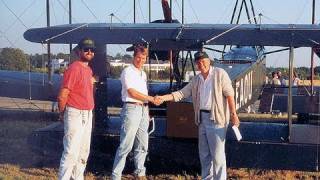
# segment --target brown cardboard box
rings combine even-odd
[[[167,135],[168,137],[187,138],[197,138],[198,136],[198,129],[194,121],[194,111],[192,103],[188,102],[168,102],[167,105]]]

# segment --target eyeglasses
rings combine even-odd
[[[95,53],[95,49],[93,48],[84,48],[82,49],[84,53],[85,51],[86,53],[89,52],[90,49],[90,52]]]

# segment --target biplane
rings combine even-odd
[[[272,46],[289,47],[289,61],[292,65],[294,48],[303,47],[312,47],[319,56],[320,36],[320,25],[300,24],[198,24],[162,23],[154,23],[145,24],[117,23],[88,23],[70,24],[40,28],[29,29],[23,34],[26,40],[37,43],[76,44],[82,37],[90,37],[96,41],[97,47],[97,53],[92,65],[94,73],[100,77],[97,91],[99,92],[96,99],[101,100],[95,105],[98,112],[96,117],[103,121],[107,120],[106,133],[115,133],[119,127],[118,117],[106,118],[105,109],[109,105],[120,106],[120,81],[107,78],[105,62],[107,44],[127,44],[146,43],[151,51],[160,51],[169,52],[167,58],[175,64],[173,55],[183,51],[187,51],[188,58],[192,63],[192,56],[191,52],[206,49],[210,45],[229,45],[236,46],[229,52],[224,54],[223,58],[215,61],[214,65],[225,69],[233,81],[237,110],[246,107],[259,97],[265,78],[265,65],[266,57],[263,46]],[[233,141],[227,144],[227,154],[232,155],[235,151],[250,152],[258,156],[249,161],[243,162],[243,157],[228,159],[233,161],[233,165],[248,165],[258,159],[261,146],[263,150],[269,149],[268,153],[264,152],[265,156],[272,156],[272,149],[279,145],[282,153],[286,154],[281,160],[295,164],[295,168],[302,169],[314,169],[316,162],[320,162],[318,156],[315,160],[316,146],[311,145],[305,146],[305,142],[291,140],[297,134],[289,134],[295,131],[305,133],[306,128],[312,138],[311,144],[319,144],[320,138],[316,133],[320,127],[293,126],[289,119],[288,124],[279,123],[279,124],[244,122],[239,129],[243,132],[244,141],[240,143]],[[173,84],[157,83],[151,83],[149,88],[152,95],[163,94],[182,87],[184,83],[176,79],[178,83]],[[160,128],[155,130],[155,136],[180,138],[181,135],[168,132],[172,126],[166,118],[160,117],[156,123]],[[305,159],[292,160],[286,156],[297,154],[302,150],[309,152]],[[46,139],[50,139],[51,133],[36,141],[41,145],[51,149],[55,149],[54,145],[42,142]],[[187,109],[189,104],[171,104],[166,108],[170,115],[170,107],[174,111],[178,111],[179,107],[186,106]],[[288,108],[289,118],[292,113],[291,83],[289,85]],[[55,76],[50,83],[57,87],[61,77]],[[179,127],[174,123],[175,132],[185,131],[184,127]],[[184,112],[179,113],[183,120],[188,119],[188,113]],[[39,130],[32,137],[39,138],[43,131]],[[252,148],[257,141],[261,145],[257,148]],[[277,164],[276,160],[270,160],[269,164]],[[238,147],[236,149],[230,148],[232,146]],[[297,147],[290,143],[298,144]],[[293,69],[290,65],[290,73]],[[228,138],[232,139],[229,134]]]

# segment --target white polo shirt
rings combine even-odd
[[[209,72],[209,73],[206,79],[203,78],[202,74],[200,74],[199,94],[200,96],[200,109],[203,110],[210,110],[212,105],[212,98],[213,82],[213,68],[211,65]]]
[[[141,101],[130,97],[127,91],[128,89],[132,88],[139,92],[143,94],[148,95],[147,82],[147,78],[146,74],[142,69],[141,71],[139,70],[132,64],[124,69],[121,74],[120,81],[121,79],[122,89],[122,93],[121,91],[122,97],[122,101],[125,102],[134,102],[145,103]]]

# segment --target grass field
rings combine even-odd
[[[27,138],[33,130],[47,125],[53,122],[44,117],[35,119],[26,116],[25,118],[19,120],[10,118],[0,118],[0,180],[5,179],[3,180],[42,179],[57,179],[57,169],[59,165],[57,162],[49,164],[43,164],[43,157],[31,151],[28,145]],[[305,179],[316,180],[320,179],[320,172],[310,172],[275,170],[251,169],[236,169],[228,168],[228,179],[280,179],[278,180]],[[199,179],[198,173],[190,172],[182,172],[184,173],[168,174],[149,174],[147,179]],[[86,172],[86,179],[110,179],[111,169],[109,168],[99,172],[95,170],[90,170],[90,172]],[[123,179],[132,179],[131,175],[125,175]],[[113,155],[104,156],[102,154],[101,157],[112,158]]]

